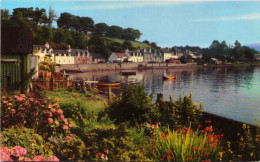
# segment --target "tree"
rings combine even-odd
[[[79,23],[81,28],[78,30],[83,32],[85,33],[92,32],[94,29],[94,22],[92,18],[88,17],[79,17]]]
[[[76,22],[72,20],[75,20],[75,16],[69,13],[65,12],[66,13],[61,13],[60,17],[58,18],[57,23],[59,28],[68,29],[72,29],[73,26],[76,26],[72,24],[74,23],[72,22]]]
[[[121,38],[122,32],[123,32],[123,28],[118,26],[112,25],[114,26],[109,27],[107,32],[106,36],[114,38]]]
[[[98,35],[104,35],[102,36],[106,35],[107,31],[109,27],[106,23],[99,23],[95,25],[94,33]]]
[[[142,33],[138,30],[131,28],[126,28],[128,29],[123,29],[121,37],[123,39],[135,41],[135,40],[140,38],[141,34]]]
[[[237,39],[234,44],[235,44],[235,48],[240,48],[241,46],[241,44]]]
[[[154,42],[152,42],[151,45],[152,48],[157,48],[158,47],[156,43]]]
[[[54,10],[53,11],[51,6],[50,5],[49,10],[48,21],[49,27],[52,27],[52,22],[55,21],[56,21],[57,16]]]
[[[218,40],[214,40],[210,46],[209,48],[211,49],[215,48],[219,48],[220,46],[220,42]]]
[[[123,43],[123,48],[126,49],[128,48],[130,50],[134,49],[133,48],[131,41],[127,40],[126,39]]]
[[[33,20],[36,24],[40,24],[47,23],[47,19],[46,10],[44,9],[40,9],[37,7],[33,13]]]
[[[1,20],[9,20],[10,19],[10,15],[9,10],[5,9],[1,9]]]
[[[224,50],[228,48],[227,44],[225,40],[223,40],[220,45],[221,49],[225,49]]]
[[[149,45],[151,43],[147,40],[144,40],[143,43],[145,43]]]

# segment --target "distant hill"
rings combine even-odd
[[[259,52],[260,52],[260,43],[254,43],[256,44],[245,45],[247,46],[254,49]]]
[[[129,41],[131,42],[133,47],[136,48],[140,47],[141,48],[147,48],[151,46],[145,43],[134,41]],[[110,40],[108,41],[116,42],[122,44],[124,44],[122,43],[126,40],[115,38],[110,38],[106,37],[106,39]]]

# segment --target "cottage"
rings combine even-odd
[[[130,59],[131,61],[130,56],[128,53],[117,53],[113,52],[108,59],[108,61],[112,63],[113,62],[128,62]]]
[[[46,44],[44,46],[40,45],[33,45],[33,56],[38,56],[38,61],[39,63],[45,60],[46,57],[49,57],[51,61],[54,61],[54,55],[53,51],[54,52],[52,48],[50,46],[48,42],[46,42]]]
[[[104,63],[105,62],[105,58],[100,54],[96,53],[91,53],[90,56],[92,56],[92,63]]]
[[[130,57],[128,61],[137,62],[143,62],[143,55],[140,50],[139,48],[137,51],[128,51],[127,49],[125,53],[127,53],[131,56]]]
[[[171,59],[178,59],[178,55],[172,51],[171,52],[169,48],[161,48],[160,50],[163,55],[163,61],[165,61]]]
[[[31,69],[30,64],[30,53],[32,53],[33,46],[32,43],[32,29],[25,29],[13,27],[1,27],[1,45],[2,49],[1,54],[1,87],[2,89],[11,90],[21,90],[21,92],[23,92],[29,88],[30,79],[28,75]]]
[[[74,64],[74,56],[72,56],[70,51],[68,50],[54,50],[55,57],[53,58],[55,58],[54,61],[58,64]]]
[[[72,57],[73,55],[74,57],[74,64],[92,64],[93,60],[92,62],[92,57],[89,52],[88,49],[89,48],[83,49],[70,49],[70,47],[69,45],[69,49]]]
[[[173,51],[175,54],[176,56],[177,54],[178,59],[179,59],[184,56],[184,55],[181,49],[179,48],[173,47]]]
[[[143,62],[154,62],[155,60],[155,56],[152,49],[150,48],[143,48],[145,49],[141,49],[141,53],[143,54]]]

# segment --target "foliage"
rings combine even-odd
[[[134,145],[133,140],[129,135],[128,137],[129,131],[124,124],[118,125],[120,126],[101,124],[103,125],[97,125],[92,127],[87,131],[85,133],[83,139],[87,147],[86,156],[87,159],[95,159],[96,155],[103,154],[110,160],[128,161],[133,160],[145,160],[146,158],[140,150]]]
[[[214,161],[218,160],[218,153],[222,151],[221,144],[219,140],[224,135],[215,135],[212,131],[211,126],[204,128],[206,129],[200,132],[198,131],[193,132],[190,128],[186,129],[178,130],[176,131],[168,129],[167,133],[157,130],[155,136],[155,141],[154,146],[154,150],[153,154],[154,160],[162,160],[185,161],[195,161],[210,160]]]
[[[67,135],[66,137],[61,134],[58,136],[53,136],[48,139],[55,147],[54,148],[54,152],[58,158],[62,161],[74,161],[82,159],[83,155],[85,151],[85,145],[83,141],[77,136],[73,134]]]
[[[45,138],[49,137],[49,136],[62,133],[65,134],[69,133],[69,127],[72,127],[72,124],[64,117],[63,113],[58,104],[50,104],[42,99],[35,99],[26,97],[24,94],[20,94],[20,96],[8,97],[2,95],[1,122],[1,128],[9,128],[13,126],[17,126],[31,128],[35,131],[33,132],[39,134]]]
[[[163,126],[170,126],[171,128],[176,127],[184,126],[188,127],[190,124],[192,128],[197,128],[199,124],[200,118],[202,117],[203,107],[202,103],[200,103],[199,109],[197,103],[193,103],[192,96],[192,92],[189,97],[186,94],[184,98],[180,95],[179,100],[175,99],[175,101],[173,101],[171,94],[170,97],[170,101],[165,101],[163,98],[162,94],[158,94],[156,102],[156,107],[160,113],[157,115],[159,116],[157,120],[160,121]]]
[[[102,36],[106,35],[107,31],[109,27],[106,23],[97,23],[99,24],[95,24],[95,26],[94,33],[98,35],[104,35]]]
[[[56,156],[52,156],[47,158],[45,158],[42,156],[37,155],[32,159],[24,156],[27,154],[27,150],[24,148],[20,146],[16,146],[10,149],[7,147],[1,147],[1,153],[0,160],[3,161],[59,161],[59,160]]]
[[[129,124],[133,126],[133,125],[140,124],[144,123],[150,120],[150,115],[152,108],[151,99],[144,90],[144,86],[140,85],[129,85],[125,91],[118,98],[112,97],[112,98],[107,109],[106,110],[112,120],[115,120],[116,123],[129,122]]]
[[[34,133],[32,129],[16,127],[12,127],[14,128],[7,129],[2,131],[1,135],[2,141],[1,139],[1,144],[2,146],[13,147],[17,145],[24,147],[26,150],[27,148],[27,157],[32,158],[38,155],[40,155],[46,157],[53,156],[53,154],[52,150],[54,146],[47,142],[45,142],[43,138],[39,135]]]

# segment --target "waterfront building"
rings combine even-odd
[[[140,50],[142,51],[141,52],[143,55],[143,62],[154,62],[155,60],[155,56],[153,51],[152,48],[144,48]]]
[[[141,51],[140,52],[140,47],[138,50],[134,51],[129,51],[127,48],[126,53],[128,53],[130,56],[129,61],[136,62],[143,62],[143,55]]]
[[[54,54],[53,47],[52,49],[47,41],[46,43],[43,47],[43,45],[33,45],[33,56],[38,56],[38,63],[39,63],[45,60],[46,57],[50,57],[48,58],[52,61],[54,61]]]
[[[105,61],[105,59],[101,54],[97,53],[91,53],[90,55],[92,58],[92,63],[104,63]]]
[[[131,56],[127,53],[117,53],[113,52],[108,59],[108,60],[110,63],[117,62],[127,62],[132,59],[130,59]]]
[[[163,61],[169,60],[170,59],[178,59],[178,55],[172,51],[168,48],[161,48],[160,50],[163,55]]]

